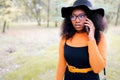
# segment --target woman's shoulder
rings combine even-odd
[[[100,40],[105,41],[106,40],[105,35],[105,33],[101,31],[100,34]]]
[[[103,37],[104,37],[105,33],[104,35],[104,32],[100,31],[100,36]]]
[[[64,43],[66,40],[66,38],[62,36],[60,38],[60,42]]]

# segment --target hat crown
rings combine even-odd
[[[73,4],[73,6],[77,6],[84,5],[90,8],[92,7],[92,5],[90,1],[88,0],[76,0]]]
[[[62,15],[63,18],[68,17],[70,14],[71,16],[72,11],[76,8],[80,8],[83,9],[90,14],[95,13],[96,13],[100,14],[103,18],[104,14],[104,9],[103,8],[93,9],[92,4],[89,0],[76,0],[73,4],[73,6],[67,7],[62,7],[61,11]]]

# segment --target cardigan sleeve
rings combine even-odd
[[[64,56],[64,48],[65,40],[66,39],[62,38],[59,45],[59,55],[58,64],[57,71],[56,80],[63,80],[64,78],[64,74],[66,66],[66,62]]]
[[[103,70],[106,64],[106,43],[105,38],[102,32],[101,35],[101,36],[99,44],[97,45],[95,40],[90,40],[88,43],[88,47],[89,57],[90,65],[94,72],[97,73],[98,73],[102,70]]]

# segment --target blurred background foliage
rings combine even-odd
[[[108,20],[108,21],[110,24],[119,25],[120,21],[120,0],[93,0],[94,4],[93,2],[94,6],[99,7],[101,7],[105,9],[106,16]]]
[[[44,26],[48,27],[53,26],[57,27],[61,21],[62,20],[61,17],[61,7],[64,6],[68,6],[72,4],[74,0],[0,0],[0,26],[3,32],[5,32],[5,30],[8,26],[9,29],[11,23],[22,23],[33,22],[40,26],[44,27]],[[92,0],[90,1],[94,4],[92,5],[97,8],[97,7],[101,7],[105,9],[106,15],[105,15],[107,18],[109,23],[115,25],[119,25],[120,23],[120,0]],[[52,23],[53,25],[49,24]],[[43,23],[45,25],[42,25]]]

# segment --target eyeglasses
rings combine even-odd
[[[86,15],[87,14],[79,14],[78,16],[74,15],[72,15],[71,14],[70,19],[74,21],[78,18],[80,20],[81,20],[85,19]]]

